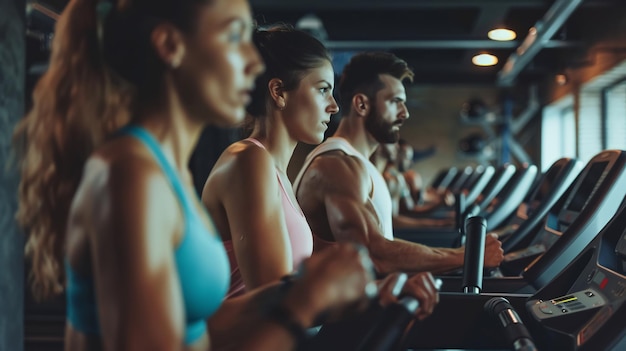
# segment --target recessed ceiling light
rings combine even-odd
[[[513,31],[509,29],[501,28],[497,28],[499,29],[494,29],[488,32],[488,37],[493,40],[500,41],[510,41],[515,39],[517,34]]]
[[[568,83],[568,76],[564,73],[560,73],[555,76],[555,81],[558,85],[562,86]]]
[[[484,53],[483,54],[479,54],[474,56],[472,59],[472,63],[478,66],[492,66],[498,63],[498,58],[495,56],[490,54]]]

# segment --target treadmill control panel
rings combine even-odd
[[[530,311],[537,319],[541,320],[579,312],[604,306],[607,302],[605,298],[599,293],[593,289],[587,289],[546,301],[540,300],[535,300],[531,307]]]

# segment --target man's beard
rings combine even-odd
[[[375,105],[372,105],[370,114],[366,117],[365,124],[366,131],[379,143],[384,144],[389,144],[398,142],[400,135],[398,130],[394,130],[394,123],[389,123],[384,120],[382,116],[378,113]]]

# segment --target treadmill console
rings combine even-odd
[[[572,340],[573,345],[583,345],[607,323],[619,311],[625,301],[626,283],[625,277],[614,276],[600,269],[594,269],[590,272],[586,270],[583,274],[588,273],[583,279],[588,287],[581,289],[577,289],[565,295],[547,299],[532,299],[527,302],[527,310],[536,322],[552,331],[557,333],[566,338]],[[575,284],[574,288],[581,284]]]
[[[536,319],[540,320],[562,316],[568,314],[573,314],[584,311],[601,307],[606,305],[607,301],[600,293],[593,289],[587,289],[570,294],[552,299],[547,301],[539,300],[533,300],[534,304],[530,304],[530,311]]]
[[[601,162],[596,162],[590,166],[588,171],[577,187],[573,189],[567,197],[561,208],[558,206],[547,214],[543,230],[536,236],[527,249],[533,252],[526,254],[520,254],[523,256],[534,255],[540,247],[545,251],[549,249],[569,227],[574,220],[575,220],[606,176],[606,169],[609,161],[603,161]]]
[[[604,349],[605,341],[611,339],[612,345],[626,343],[626,331],[619,320],[626,312],[626,254],[624,250],[626,246],[626,205],[622,205],[621,210],[603,230],[599,237],[567,268],[563,275],[573,277],[559,282],[558,278],[544,287],[544,291],[568,291],[563,295],[551,297],[539,292],[526,302],[526,310],[543,332],[550,336],[552,340],[559,340],[569,347],[566,349],[577,349],[586,344],[588,350]],[[602,335],[590,342],[591,338],[602,330]]]
[[[555,181],[560,172],[561,172],[562,166],[554,166],[550,167],[541,180],[537,187],[529,198],[528,201],[523,204],[524,206],[520,206],[520,210],[517,215],[525,219],[529,218],[533,213],[542,203],[546,199],[548,195],[555,185]]]
[[[538,257],[544,254],[558,239],[561,235],[562,231],[566,229],[571,224],[560,220],[558,217],[551,213],[548,213],[544,228],[538,234],[530,243],[527,247],[511,252],[507,253],[504,257],[501,268],[507,275],[518,275],[532,262]]]
[[[609,161],[594,162],[589,168],[583,179],[576,188],[574,188],[565,201],[564,208],[558,215],[560,221],[567,223],[571,223],[580,212],[581,212],[606,176],[606,169]]]

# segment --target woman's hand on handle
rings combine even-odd
[[[383,306],[396,302],[400,296],[409,296],[413,297],[419,301],[419,307],[415,313],[415,317],[422,320],[429,316],[433,311],[439,300],[438,290],[440,285],[429,272],[413,274],[409,277],[404,273],[399,273],[391,274],[384,278],[379,285],[380,291],[380,300]]]
[[[315,254],[303,262],[293,286],[289,291],[283,302],[305,326],[310,326],[319,314],[324,314],[332,318],[348,311],[365,308],[371,298],[377,295],[378,290],[374,281],[374,273],[373,264],[366,250],[363,246],[345,243],[341,243]]]

